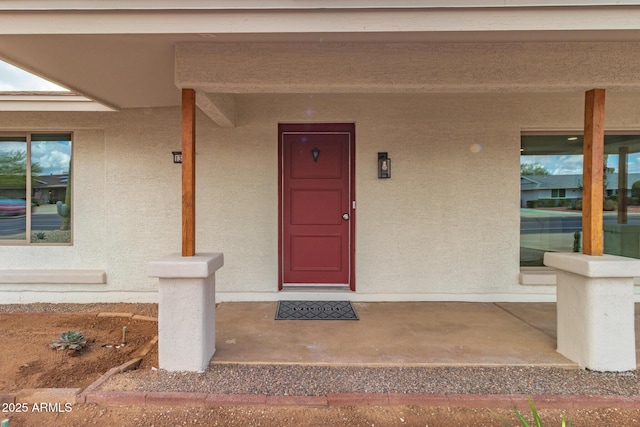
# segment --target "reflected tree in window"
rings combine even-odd
[[[26,218],[26,191],[27,151],[26,138],[5,137],[0,139],[0,240],[25,240],[27,225]]]
[[[71,208],[72,199],[71,188],[71,134],[35,134],[25,133],[16,135],[0,135],[0,241],[44,244],[59,243],[71,243],[71,231],[72,227]]]

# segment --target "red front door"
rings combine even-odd
[[[311,124],[307,125],[279,125],[280,179],[280,268],[280,286],[295,285],[339,285],[348,286],[354,291],[353,272],[354,203],[353,172],[354,124]]]

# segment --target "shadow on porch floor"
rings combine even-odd
[[[277,302],[220,303],[216,315],[216,352],[211,363],[235,363],[392,366],[504,366],[511,365],[577,367],[577,365],[556,352],[556,309],[554,303],[471,303],[449,302],[415,302],[353,303],[360,321],[344,321],[274,320]],[[640,349],[640,317],[636,308],[636,347]]]

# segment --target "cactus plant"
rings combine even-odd
[[[576,231],[574,234],[573,252],[580,252],[581,248],[581,233],[580,231]]]
[[[61,201],[57,201],[56,204],[56,208],[57,212],[61,217],[65,218],[69,216],[69,209],[67,205]]]
[[[61,334],[60,338],[56,338],[49,346],[58,350],[62,350],[67,348],[71,350],[79,351],[87,345],[87,340],[85,336],[82,332],[78,331],[68,331]]]

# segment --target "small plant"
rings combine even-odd
[[[68,349],[72,350],[79,351],[86,346],[87,340],[85,336],[82,332],[78,331],[68,331],[61,334],[60,338],[56,338],[49,346],[58,350]]]
[[[44,240],[46,237],[46,233],[41,231],[40,232],[36,232],[35,235],[38,240]]]
[[[523,427],[544,427],[541,419],[531,399],[528,397],[529,406],[530,406],[534,421],[534,424],[530,424],[524,417],[518,409],[514,408],[513,410],[516,416]],[[492,410],[489,410],[490,413],[501,422],[504,426],[509,427],[515,427]],[[563,414],[561,417],[561,427],[572,427],[573,425],[571,421],[567,421]]]
[[[581,233],[580,231],[576,231],[574,234],[573,252],[580,252],[581,246]]]

